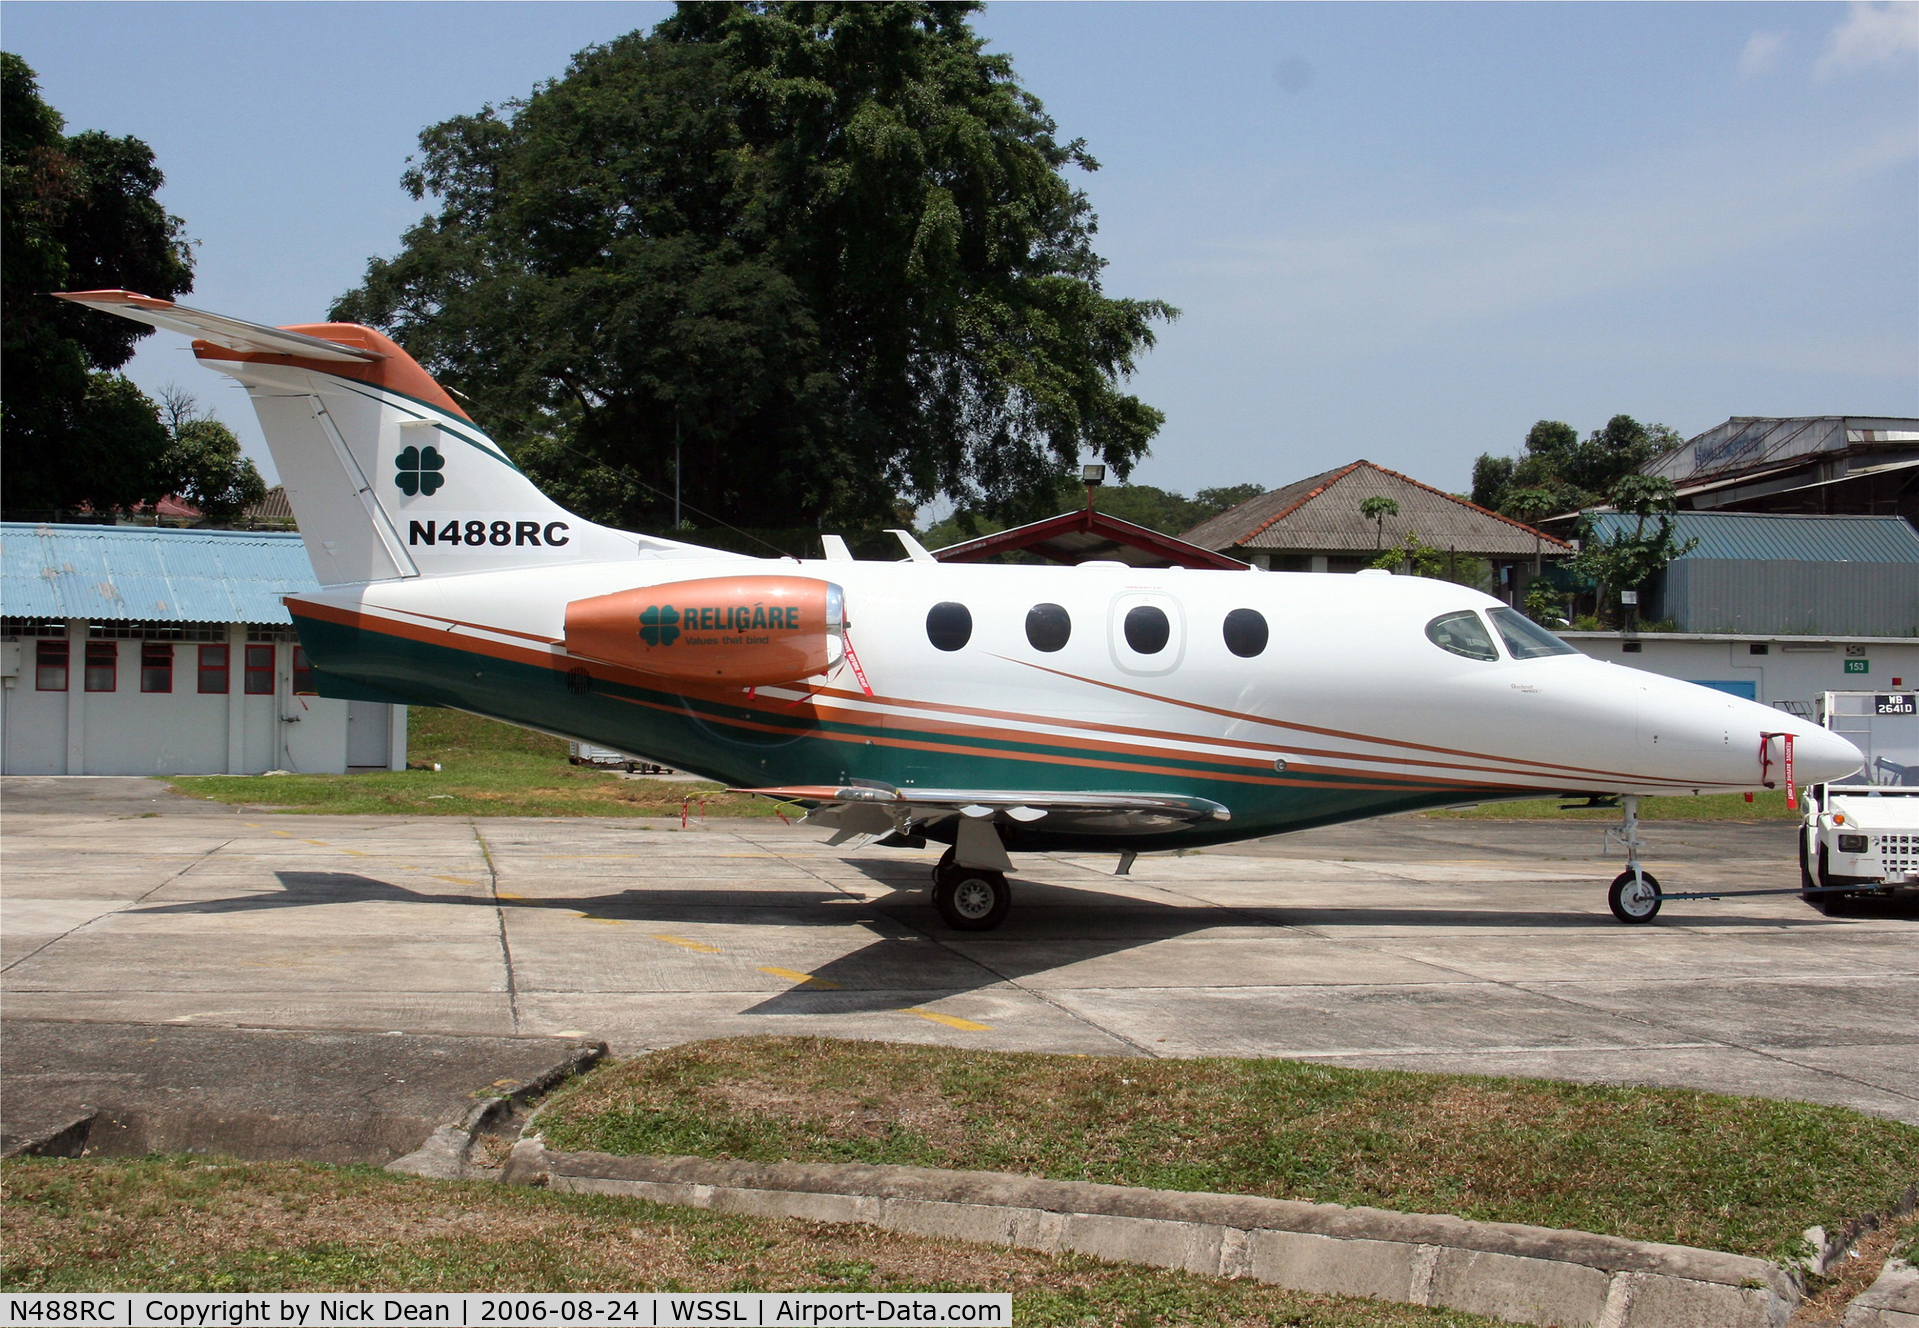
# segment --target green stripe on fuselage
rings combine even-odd
[[[1464,801],[1490,791],[1458,787],[1383,790],[1355,785],[1381,782],[1381,775],[1314,776],[1324,787],[1220,778],[1246,769],[1168,750],[1160,759],[1085,753],[1038,736],[996,739],[818,720],[806,711],[727,704],[575,675],[556,669],[304,616],[292,607],[301,642],[321,676],[425,704],[452,707],[661,761],[736,786],[839,784],[858,777],[905,787],[1049,791],[1163,793],[1207,798],[1231,808],[1232,819],[1149,833],[1053,833],[1032,824],[1002,827],[1010,848],[1149,849],[1203,846]],[[1168,766],[1162,773],[1110,769],[1086,762],[1101,759]],[[948,750],[924,751],[886,745],[902,739],[936,744]]]

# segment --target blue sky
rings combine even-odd
[[[1620,410],[1694,434],[1734,414],[1919,414],[1919,5],[994,4],[976,22],[1071,137],[1084,137],[1103,169],[1081,179],[1098,210],[1109,292],[1167,299],[1182,309],[1132,384],[1169,419],[1138,479],[1180,490],[1252,480],[1273,486],[1363,456],[1449,489],[1464,489],[1475,454],[1513,449],[1536,418],[1562,418],[1587,431]],[[313,321],[421,212],[397,181],[422,126],[526,93],[582,47],[657,20],[664,4],[45,4],[11,0],[0,7],[0,42],[29,61],[70,128],[136,134],[153,146],[168,180],[163,199],[199,243],[193,305],[271,323]],[[165,334],[154,335],[130,371],[149,390],[176,380],[213,406],[263,456],[245,400]]]

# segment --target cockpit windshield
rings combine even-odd
[[[1489,610],[1489,615],[1513,660],[1521,660],[1578,653],[1574,648],[1515,610],[1501,607]]]
[[[1476,613],[1469,609],[1439,616],[1428,623],[1425,630],[1429,640],[1446,651],[1472,659],[1489,661],[1498,659],[1498,653],[1488,632]]]

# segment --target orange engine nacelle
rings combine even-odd
[[[748,686],[791,682],[824,672],[838,663],[843,653],[843,592],[838,585],[808,577],[749,575],[674,582],[570,602],[565,612],[565,643],[569,654],[629,667],[664,679]]]

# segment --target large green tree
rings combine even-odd
[[[438,210],[407,232],[396,257],[371,261],[363,284],[336,303],[333,316],[380,325],[455,390],[557,497],[595,517],[655,528],[668,522],[679,455],[686,503],[745,526],[892,524],[899,508],[939,497],[1014,520],[1051,511],[1058,483],[1088,452],[1124,477],[1164,418],[1121,387],[1170,306],[1104,295],[1091,206],[1065,173],[1096,168],[1080,141],[1061,142],[1042,107],[967,23],[974,3],[795,3],[689,4],[655,28],[588,49],[526,99],[429,127],[403,184]]]
[[[33,71],[16,54],[0,53],[0,155],[5,161],[0,203],[5,225],[0,256],[0,371],[5,376],[0,403],[0,474],[6,509],[28,512],[92,506],[96,510],[124,509],[177,487],[168,463],[171,440],[151,401],[116,371],[132,357],[135,342],[151,329],[52,300],[48,291],[125,287],[168,299],[192,289],[191,254],[180,219],[167,215],[155,196],[164,179],[149,148],[137,139],[90,132],[66,136],[62,117],[41,98]]]
[[[1474,464],[1472,498],[1476,503],[1520,520],[1534,520],[1545,515],[1572,511],[1601,502],[1621,477],[1638,472],[1649,460],[1683,443],[1682,436],[1664,424],[1645,425],[1621,413],[1582,440],[1572,426],[1560,421],[1539,420],[1529,431],[1516,458],[1482,453]]]

